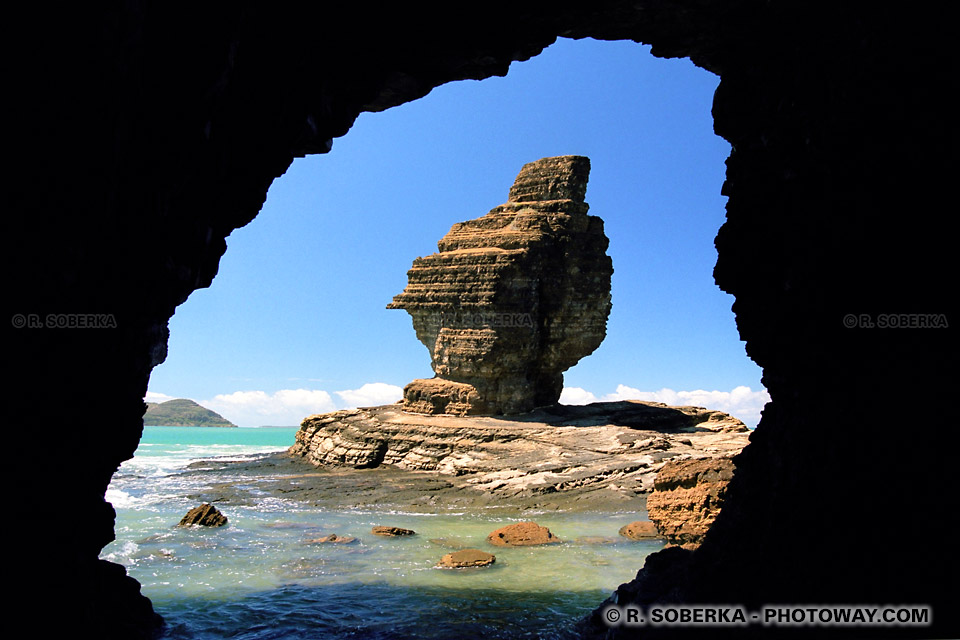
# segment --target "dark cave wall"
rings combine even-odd
[[[327,152],[358,115],[416,99],[445,81],[505,74],[510,61],[527,59],[561,36],[635,40],[652,45],[655,56],[685,56],[722,77],[713,108],[717,132],[734,147],[726,167],[727,222],[717,235],[716,283],[736,297],[734,312],[749,355],[761,365],[773,400],[740,460],[727,505],[700,551],[679,556],[669,577],[655,562],[622,592],[624,599],[761,603],[770,601],[917,602],[936,604],[940,632],[954,623],[943,589],[956,566],[936,545],[890,538],[891,515],[935,529],[951,496],[943,408],[927,399],[952,398],[946,360],[953,355],[950,329],[869,329],[844,326],[846,314],[947,313],[950,235],[946,231],[954,127],[945,94],[954,74],[947,19],[930,6],[891,9],[864,4],[685,1],[603,2],[569,11],[548,3],[490,3],[442,15],[422,10],[268,6],[252,3],[124,3],[108,9],[39,7],[8,18],[8,155],[15,161],[4,222],[11,314],[93,313],[113,316],[115,329],[7,328],[7,365],[14,376],[15,409],[8,420],[24,465],[13,471],[40,495],[55,497],[60,522],[84,523],[65,532],[46,526],[30,533],[32,544],[58,553],[25,562],[26,601],[54,591],[61,615],[43,617],[43,625],[92,628],[105,637],[136,637],[150,627],[150,607],[135,583],[96,555],[113,538],[113,512],[102,496],[113,472],[137,448],[149,372],[165,357],[167,320],[194,289],[210,285],[230,232],[256,216],[271,182],[299,155]],[[907,557],[892,560],[897,545],[910,545]]]

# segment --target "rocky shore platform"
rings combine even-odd
[[[667,462],[698,458],[730,458],[746,446],[750,432],[742,422],[728,414],[696,407],[673,407],[658,403],[623,401],[579,406],[558,405],[510,417],[426,415],[403,412],[401,404],[338,411],[306,417],[289,451],[240,462],[204,461],[195,464],[193,471],[225,473],[226,477],[200,498],[222,504],[254,504],[265,495],[280,496],[319,507],[398,509],[428,512],[448,510],[567,511],[645,511],[647,495],[653,490],[657,473]]]

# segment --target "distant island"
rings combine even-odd
[[[147,403],[147,409],[143,418],[145,426],[186,426],[209,427],[238,427],[216,413],[188,399],[174,399],[161,403]]]

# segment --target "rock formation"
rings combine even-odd
[[[415,535],[415,531],[408,529],[390,526],[374,526],[371,531],[373,534],[385,537],[398,537]]]
[[[475,549],[463,549],[444,555],[436,566],[443,568],[467,568],[488,566],[494,563],[496,559],[494,555]]]
[[[207,503],[205,503],[189,510],[177,525],[181,527],[197,525],[195,526],[216,527],[227,525],[228,519],[217,508]]]
[[[522,168],[505,202],[480,218],[456,224],[438,244],[439,252],[413,261],[406,288],[387,307],[406,310],[410,313],[418,339],[430,350],[434,379],[411,381],[404,389],[404,410],[428,414],[514,414],[556,403],[563,388],[562,373],[598,347],[605,336],[610,300],[611,259],[605,254],[608,244],[600,217],[586,215],[589,207],[584,201],[590,164],[586,157],[564,156],[533,161]]]
[[[670,407],[658,402],[625,401],[577,406],[557,406],[510,418],[487,416],[432,416],[406,413],[400,404],[340,411],[306,417],[288,453],[318,466],[368,469],[385,466],[408,471],[429,472],[443,476],[449,483],[474,489],[492,500],[506,503],[519,496],[541,495],[546,499],[588,499],[626,503],[635,496],[652,491],[657,470],[670,458],[733,455],[748,443],[749,431],[741,421],[724,413],[696,407]]]
[[[657,527],[653,522],[647,521],[636,521],[620,527],[619,534],[631,540],[646,540],[661,537]]]
[[[647,503],[648,515],[658,531],[672,544],[693,548],[699,545],[720,511],[735,468],[733,461],[728,457],[668,461],[658,472],[654,482],[654,491],[648,496]]]
[[[534,546],[546,544],[555,544],[561,542],[549,529],[534,522],[521,522],[502,527],[490,533],[487,537],[488,542],[496,546],[512,547],[517,546]]]

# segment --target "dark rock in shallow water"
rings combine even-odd
[[[211,527],[219,527],[227,524],[228,520],[220,511],[208,503],[205,503],[190,510],[181,520],[177,525],[182,527],[193,525]]]
[[[415,535],[415,531],[398,527],[386,526],[374,526],[372,530],[373,534],[386,537],[397,537]]]
[[[487,540],[496,546],[532,546],[537,545],[559,543],[560,541],[548,528],[541,526],[534,522],[522,522],[503,527],[489,534]]]
[[[496,558],[494,555],[475,549],[464,549],[444,555],[436,566],[446,568],[464,568],[488,566],[494,563]]]

